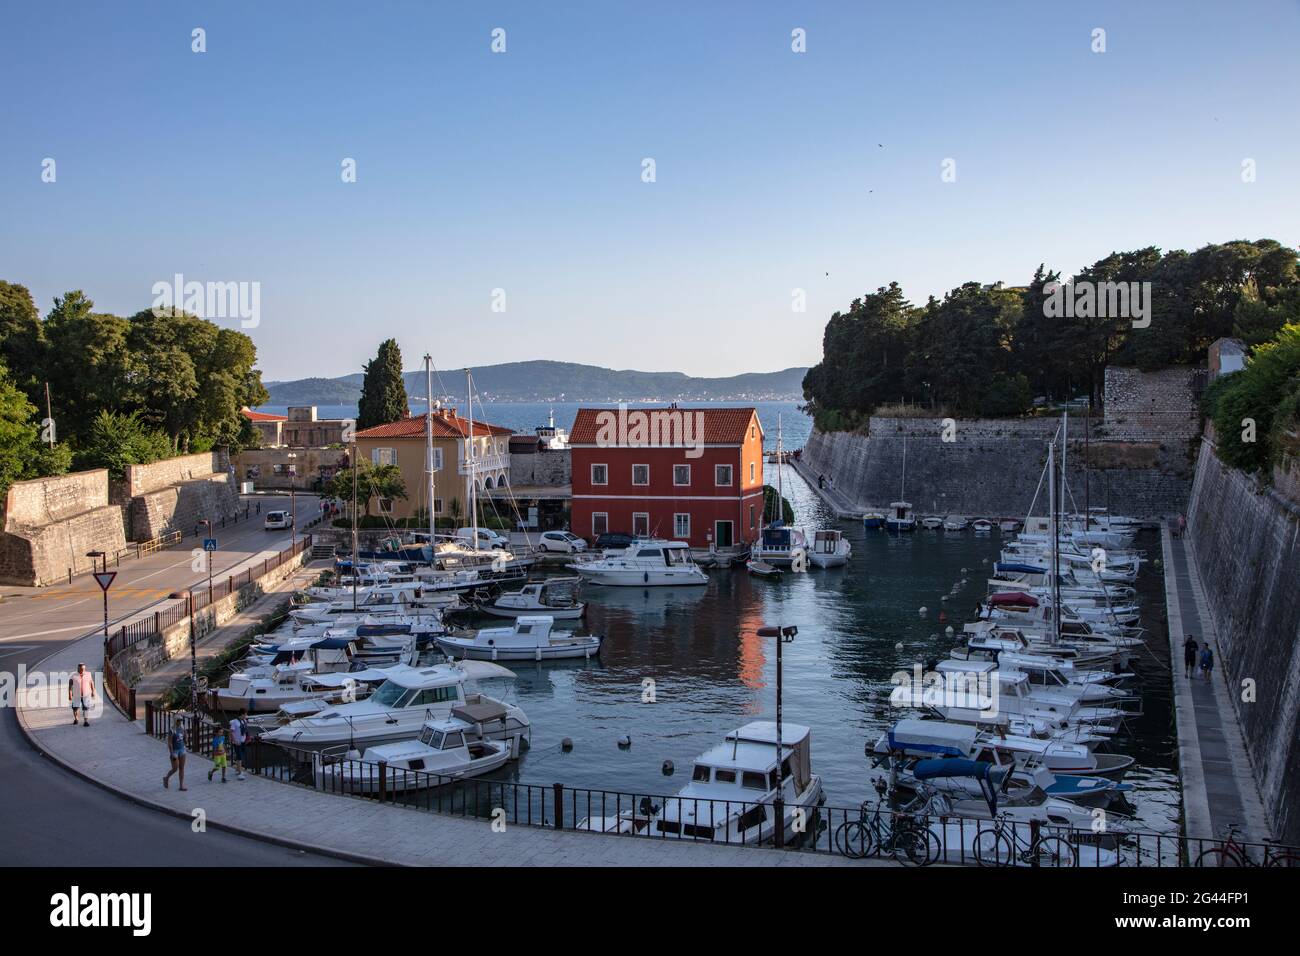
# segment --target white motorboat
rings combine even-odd
[[[425,722],[417,739],[372,746],[356,757],[346,756],[336,762],[319,761],[315,769],[318,786],[323,790],[370,794],[379,792],[382,779],[384,791],[390,793],[428,789],[490,772],[503,766],[517,755],[509,741],[483,737],[483,727],[495,722],[481,711],[475,716],[455,707],[450,717]],[[477,716],[475,722],[463,718]],[[506,718],[502,707],[500,720]]]
[[[922,527],[928,530],[938,530],[943,527],[944,519],[938,516],[928,516],[922,519],[920,523]]]
[[[974,533],[978,535],[986,535],[990,534],[995,526],[994,523],[986,519],[980,518],[974,520],[971,524]]]
[[[342,703],[365,698],[370,692],[369,685],[358,681],[346,673],[313,673],[309,661],[297,664],[277,665],[270,676],[258,676],[254,673],[238,672],[231,675],[226,686],[208,690],[209,706],[215,710],[233,712],[243,709],[250,714],[274,712],[286,703],[307,699],[319,699],[326,702]]]
[[[947,531],[964,531],[969,525],[968,519],[964,516],[958,515],[949,515],[943,521],[943,528]]]
[[[626,550],[611,552],[596,560],[583,561],[569,565],[583,580],[597,585],[631,587],[696,586],[708,584],[708,575],[692,561],[689,545],[685,542],[653,539],[637,539]]]
[[[576,600],[574,587],[582,581],[580,577],[564,577],[526,584],[520,590],[501,594],[494,601],[478,603],[477,608],[485,613],[500,617],[512,618],[527,615],[546,615],[556,620],[579,620],[586,614],[586,604]]]
[[[753,559],[778,568],[789,568],[801,557],[806,559],[808,553],[806,536],[802,530],[787,527],[781,522],[775,522],[762,528],[759,541],[750,552]]]
[[[885,530],[894,533],[906,533],[913,532],[916,527],[916,521],[912,512],[912,506],[910,502],[900,500],[889,503],[890,511],[885,520]]]
[[[1022,522],[1016,519],[1007,518],[999,521],[998,526],[1001,532],[1008,534],[1015,533],[1021,530],[1022,526]]]
[[[444,609],[458,601],[456,591],[436,591],[418,582],[409,583],[376,585],[353,597],[349,588],[345,589],[341,596],[333,600],[297,606],[290,613],[291,618],[300,623],[328,623],[345,616],[366,615],[383,617]]]
[[[341,745],[364,747],[410,739],[418,735],[425,720],[449,717],[453,708],[474,704],[505,707],[508,715],[502,726],[488,735],[495,739],[526,740],[530,731],[528,718],[521,709],[481,694],[466,694],[465,684],[470,678],[465,665],[442,664],[429,667],[394,667],[386,670],[386,678],[366,700],[331,707],[301,718],[292,719],[264,734],[262,740],[295,748],[317,751]],[[483,676],[513,676],[507,669],[497,668],[497,672],[478,670]],[[496,665],[478,663],[477,668],[492,668]]]
[[[842,566],[846,564],[852,553],[851,544],[838,529],[822,529],[814,532],[812,546],[807,555],[810,564],[820,569]]]
[[[555,632],[553,616],[519,616],[511,627],[479,629],[467,635],[451,634],[434,638],[440,649],[450,657],[495,661],[529,660],[542,661],[594,657],[599,655],[602,638],[595,635],[576,635],[570,632]]]
[[[773,838],[778,824],[773,805],[779,793],[784,799],[784,814],[779,824],[791,839],[798,835],[792,831],[796,819],[804,819],[822,800],[821,777],[811,772],[811,731],[807,726],[783,723],[779,765],[777,757],[776,725],[772,722],[752,722],[726,735],[725,741],[696,758],[690,783],[660,805],[647,798],[638,806],[615,810],[615,815],[583,818],[577,828],[609,833],[630,833],[669,838],[681,838],[736,844],[764,842]]]

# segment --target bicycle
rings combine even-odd
[[[981,830],[975,840],[974,855],[980,866],[1000,867],[1011,866],[1020,863],[1031,866],[1059,868],[1075,867],[1079,865],[1079,850],[1066,839],[1055,835],[1045,835],[1031,827],[1032,838],[1026,840],[1020,835],[1019,827],[1004,816],[997,816],[992,828]]]
[[[1271,846],[1276,841],[1266,840],[1263,863],[1258,863],[1250,856],[1246,846],[1235,838],[1240,824],[1231,824],[1227,829],[1225,840],[1222,845],[1204,850],[1195,860],[1194,866],[1199,867],[1217,866],[1222,867],[1257,867],[1261,868],[1282,867],[1300,867],[1300,853],[1284,847]]]
[[[909,814],[923,801],[916,800],[898,811],[890,811],[888,822],[880,805],[864,801],[860,807],[858,820],[845,820],[836,830],[832,838],[837,850],[846,857],[856,859],[887,853],[897,861],[919,866],[931,865],[940,858],[942,851],[941,840],[928,828],[928,817]]]

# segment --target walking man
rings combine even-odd
[[[242,708],[230,724],[230,736],[231,758],[236,774],[236,780],[245,780],[243,769],[246,734],[246,711]]]
[[[1201,651],[1200,664],[1203,673],[1207,682],[1210,681],[1214,664],[1213,653],[1207,642]]]
[[[1185,677],[1191,679],[1194,675],[1198,659],[1198,645],[1193,635],[1187,634],[1184,644]]]
[[[88,717],[96,692],[93,675],[87,671],[84,662],[78,664],[78,672],[70,677],[68,689],[68,696],[73,712],[73,725],[78,724],[78,710],[81,709],[83,726],[89,727]]]

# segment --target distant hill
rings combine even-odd
[[[574,363],[551,361],[526,361],[487,366],[473,369],[476,390],[484,401],[524,402],[711,401],[774,401],[802,399],[802,383],[807,367],[794,367],[769,373],[751,373],[719,378],[690,377],[682,373],[615,370]],[[337,378],[310,378],[293,381],[265,383],[272,405],[325,405],[354,403],[359,397],[363,375],[357,373]],[[463,397],[464,382],[463,373],[443,371],[440,376],[442,387],[450,392],[449,398]],[[424,398],[425,378],[423,371],[404,372],[406,389],[411,399]],[[439,388],[439,378],[435,377],[435,389]]]

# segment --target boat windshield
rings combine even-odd
[[[414,691],[391,681],[385,681],[374,693],[371,698],[375,703],[383,707],[399,707],[404,705]]]
[[[710,767],[696,764],[694,768],[692,778],[693,782],[707,783],[710,779]]]
[[[689,551],[685,548],[675,549],[665,549],[664,554],[666,559],[666,563],[671,566],[683,566],[690,563]]]

